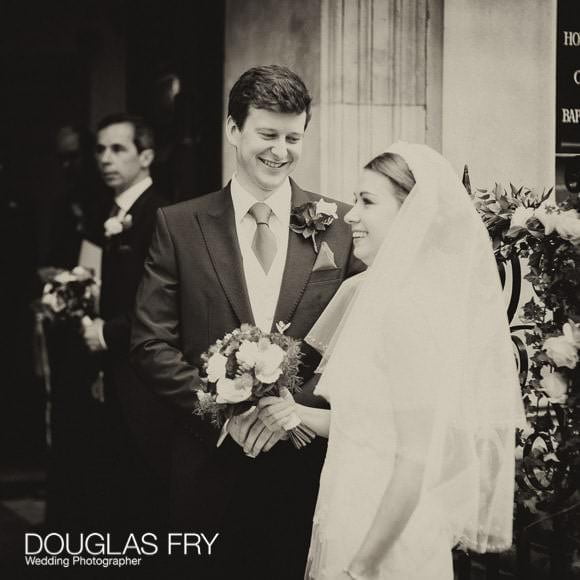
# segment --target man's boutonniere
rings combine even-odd
[[[308,202],[292,209],[290,219],[290,229],[296,233],[301,234],[305,239],[312,238],[314,249],[317,254],[319,250],[316,241],[316,236],[318,232],[325,231],[327,227],[331,225],[337,217],[337,203],[328,203],[321,198],[318,202]]]
[[[132,225],[132,217],[130,214],[126,214],[122,217],[118,216],[114,216],[107,219],[104,224],[105,233],[105,237],[110,238],[119,234],[129,229]]]

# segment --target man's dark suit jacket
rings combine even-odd
[[[166,419],[155,398],[134,373],[129,363],[130,331],[136,293],[143,273],[145,261],[154,229],[156,210],[166,203],[152,185],[140,195],[128,211],[132,219],[130,227],[117,235],[102,239],[102,253],[100,314],[104,322],[103,333],[107,349],[102,355],[104,373],[106,417],[105,421],[106,455],[103,459],[105,504],[103,515],[104,525],[148,525],[148,521],[130,522],[125,520],[147,513],[147,493],[138,480],[146,478],[145,487],[151,482],[150,469],[160,474],[169,469],[162,466],[166,447],[159,439],[167,437]],[[156,439],[156,447],[150,447],[147,442]]]
[[[172,446],[172,508],[174,525],[189,530],[221,533],[214,552],[222,563],[229,558],[239,567],[256,565],[251,556],[259,560],[259,570],[254,569],[252,578],[299,578],[303,572],[325,443],[318,440],[303,450],[295,450],[290,443],[282,441],[256,459],[247,458],[229,437],[220,448],[215,448],[219,433],[208,421],[193,415],[199,378],[200,355],[214,342],[243,323],[254,323],[246,287],[241,255],[238,244],[230,189],[227,185],[223,190],[162,209],[157,213],[157,225],[136,303],[136,317],[132,334],[132,360],[137,370],[159,395],[171,402],[179,417]],[[317,237],[318,246],[325,240],[333,252],[336,268],[313,271],[317,255],[310,240],[290,231],[287,258],[274,320],[291,324],[286,335],[303,339],[345,278],[363,269],[362,264],[352,258],[351,230],[342,219],[349,206],[338,202],[339,218]],[[292,181],[292,207],[321,199],[319,195],[303,191]],[[306,347],[302,374],[305,382],[311,377],[319,359],[318,354]],[[276,569],[268,572],[268,558],[277,560]],[[304,392],[302,399],[313,404],[313,397]],[[217,577],[228,577],[225,571]]]

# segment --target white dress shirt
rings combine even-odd
[[[243,262],[243,269],[250,302],[256,325],[266,333],[271,332],[276,307],[278,302],[283,273],[285,267],[288,245],[291,199],[291,187],[288,179],[264,201],[272,210],[269,226],[276,239],[277,250],[268,274],[264,271],[251,246],[257,227],[256,221],[248,212],[258,200],[244,189],[234,173],[231,183],[231,192],[235,215],[236,231]]]
[[[130,187],[116,196],[115,199],[115,203],[121,208],[118,216],[121,220],[127,214],[132,206],[143,193],[147,189],[152,185],[152,180],[150,176],[148,176]]]

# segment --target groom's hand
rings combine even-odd
[[[255,457],[261,452],[268,452],[285,434],[284,430],[275,431],[271,431],[259,417],[259,410],[255,407],[252,411],[234,417],[229,421],[227,429],[230,435],[243,449],[247,456]]]

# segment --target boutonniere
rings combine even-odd
[[[122,218],[118,216],[114,216],[107,219],[104,224],[105,233],[105,237],[110,238],[119,234],[131,228],[132,224],[132,216],[129,214],[125,214]]]
[[[311,237],[316,254],[319,250],[316,241],[316,236],[318,232],[325,231],[337,217],[337,203],[328,203],[321,198],[318,202],[308,202],[292,209],[290,219],[290,229],[296,233],[300,234],[307,239]]]

